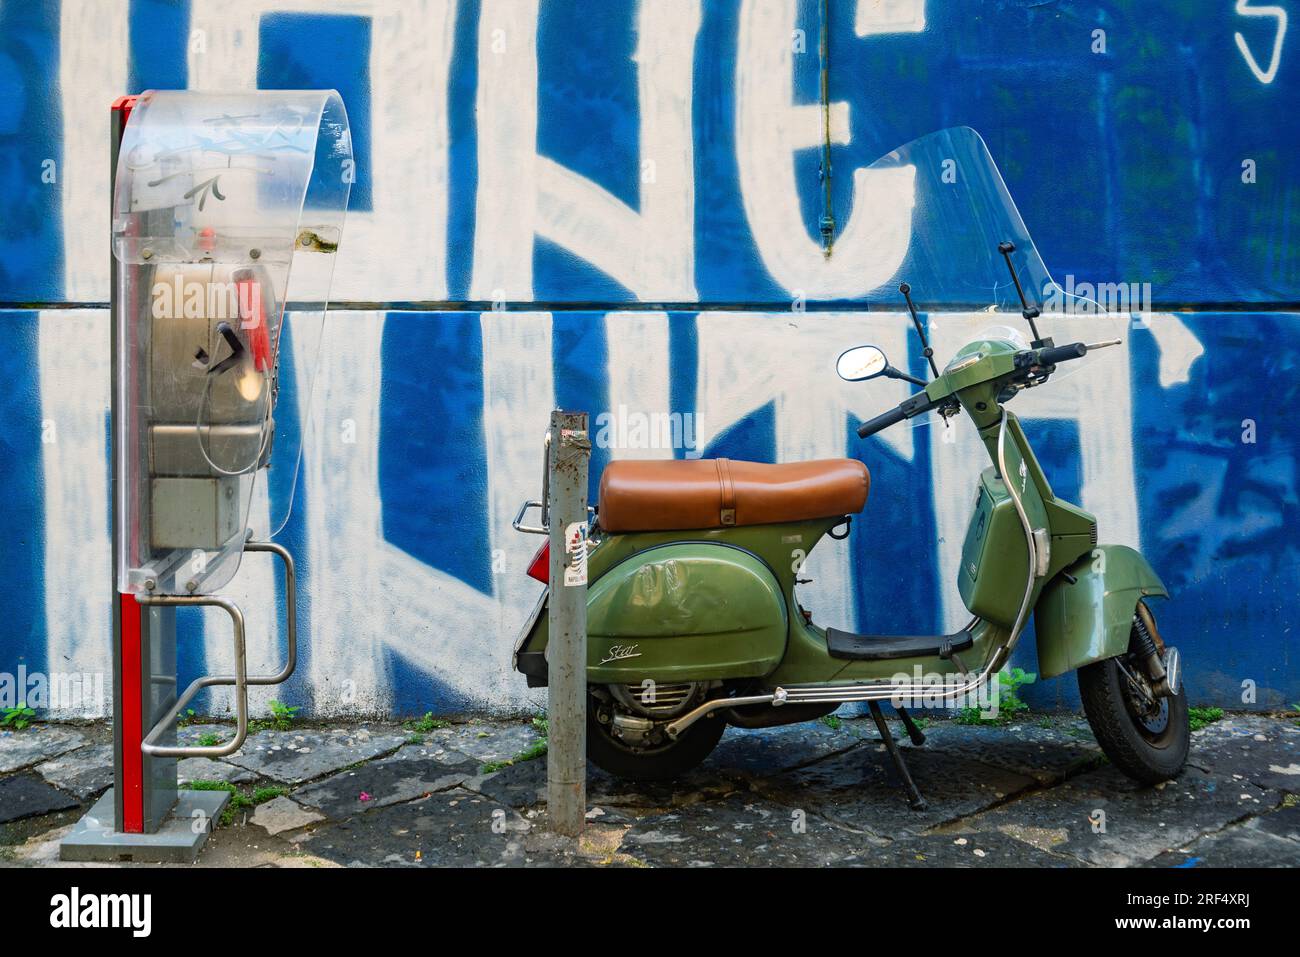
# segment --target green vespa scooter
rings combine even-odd
[[[967,699],[996,679],[1034,614],[1040,675],[1048,678],[1076,669],[1085,711],[1101,747],[1116,766],[1140,782],[1155,783],[1177,775],[1187,759],[1189,724],[1178,653],[1163,640],[1146,600],[1169,594],[1143,556],[1127,546],[1098,544],[1097,520],[1085,510],[1056,497],[1009,402],[1022,391],[1049,384],[1061,366],[1117,341],[1057,345],[1040,334],[1020,276],[1047,276],[981,140],[973,131],[951,129],[885,157],[889,169],[912,169],[915,222],[944,230],[947,248],[911,245],[899,271],[933,279],[928,263],[951,265],[953,252],[968,252],[967,277],[932,294],[952,302],[973,289],[991,291],[993,309],[1017,305],[1034,338],[1030,343],[1006,327],[979,336],[938,369],[908,282],[899,285],[933,377],[929,382],[897,370],[875,345],[848,349],[835,362],[840,378],[856,382],[887,376],[920,386],[911,398],[856,429],[861,439],[933,412],[948,424],[965,413],[992,460],[982,472],[958,570],[959,593],[972,619],[952,635],[863,635],[815,624],[795,596],[803,560],[823,538],[841,539],[867,499],[871,478],[865,464],[850,458],[764,465],[720,459],[611,462],[604,471],[588,547],[588,755],[595,764],[614,775],[643,780],[674,777],[704,761],[729,725],[752,728],[815,720],[847,702],[866,702],[915,808],[925,807],[880,710],[885,701],[895,706],[915,744],[924,739],[903,705],[905,701]],[[546,685],[547,626],[544,591],[515,648],[515,666],[533,686]],[[948,194],[941,161],[957,157],[966,189],[961,197]],[[532,567],[544,582],[546,565],[544,545]],[[527,502],[514,522],[522,531],[524,514],[538,502]]]

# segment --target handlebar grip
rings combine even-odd
[[[857,433],[860,438],[865,438],[888,427],[904,420],[908,417],[902,406],[901,406],[877,416],[859,427]]]
[[[1055,365],[1062,362],[1083,357],[1088,351],[1086,344],[1079,342],[1067,345],[1044,349],[1038,354],[1038,364],[1043,365]]]

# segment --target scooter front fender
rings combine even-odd
[[[1100,545],[1068,567],[1045,586],[1037,602],[1034,615],[1040,676],[1050,678],[1092,663],[1122,654],[1127,650],[1133,617],[1138,600],[1150,596],[1168,597],[1168,590],[1143,556],[1132,548],[1120,545]]]

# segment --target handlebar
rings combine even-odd
[[[914,394],[894,409],[882,414],[863,424],[857,431],[859,437],[866,438],[885,428],[937,407],[939,403],[932,401],[927,393],[922,391]]]
[[[860,438],[868,437],[907,418],[906,414],[901,406],[899,406],[873,418],[859,427],[857,433]]]
[[[859,438],[866,438],[902,421],[938,407],[944,403],[932,401],[926,392],[918,392],[898,406],[864,423],[856,430]],[[1078,342],[1058,347],[1049,347],[1034,351],[1017,353],[1017,367],[1021,370],[1054,366],[1062,362],[1084,357],[1091,349],[1117,344],[1119,340],[1088,344]]]
[[[1038,364],[1043,366],[1054,365],[1070,360],[1083,357],[1088,351],[1088,346],[1081,341],[1062,346],[1043,349],[1038,353],[1037,360]]]

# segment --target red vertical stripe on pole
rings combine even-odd
[[[115,704],[121,722],[122,798],[123,818],[119,830],[128,833],[142,833],[144,828],[144,793],[142,745],[145,695],[142,685],[143,670],[141,632],[142,607],[132,594],[120,594],[121,701]]]
[[[144,731],[144,711],[146,696],[143,680],[142,608],[132,594],[118,594],[118,644],[120,685],[117,689],[119,697],[114,703],[115,717],[119,723],[118,734],[121,746],[121,765],[117,779],[121,788],[122,818],[117,823],[119,830],[126,833],[144,833],[144,763],[141,748]],[[120,146],[120,138],[136,101],[135,96],[123,96],[113,103],[112,110],[120,114],[116,129],[118,140],[112,145],[115,153]],[[115,395],[113,405],[114,415],[124,414],[125,410],[118,409]],[[114,471],[114,485],[123,478]],[[119,289],[114,288],[111,293],[115,300]],[[130,344],[118,343],[118,348],[127,348]],[[110,182],[110,197],[116,185]],[[113,501],[114,509],[120,503]],[[110,359],[116,363],[117,355]]]

